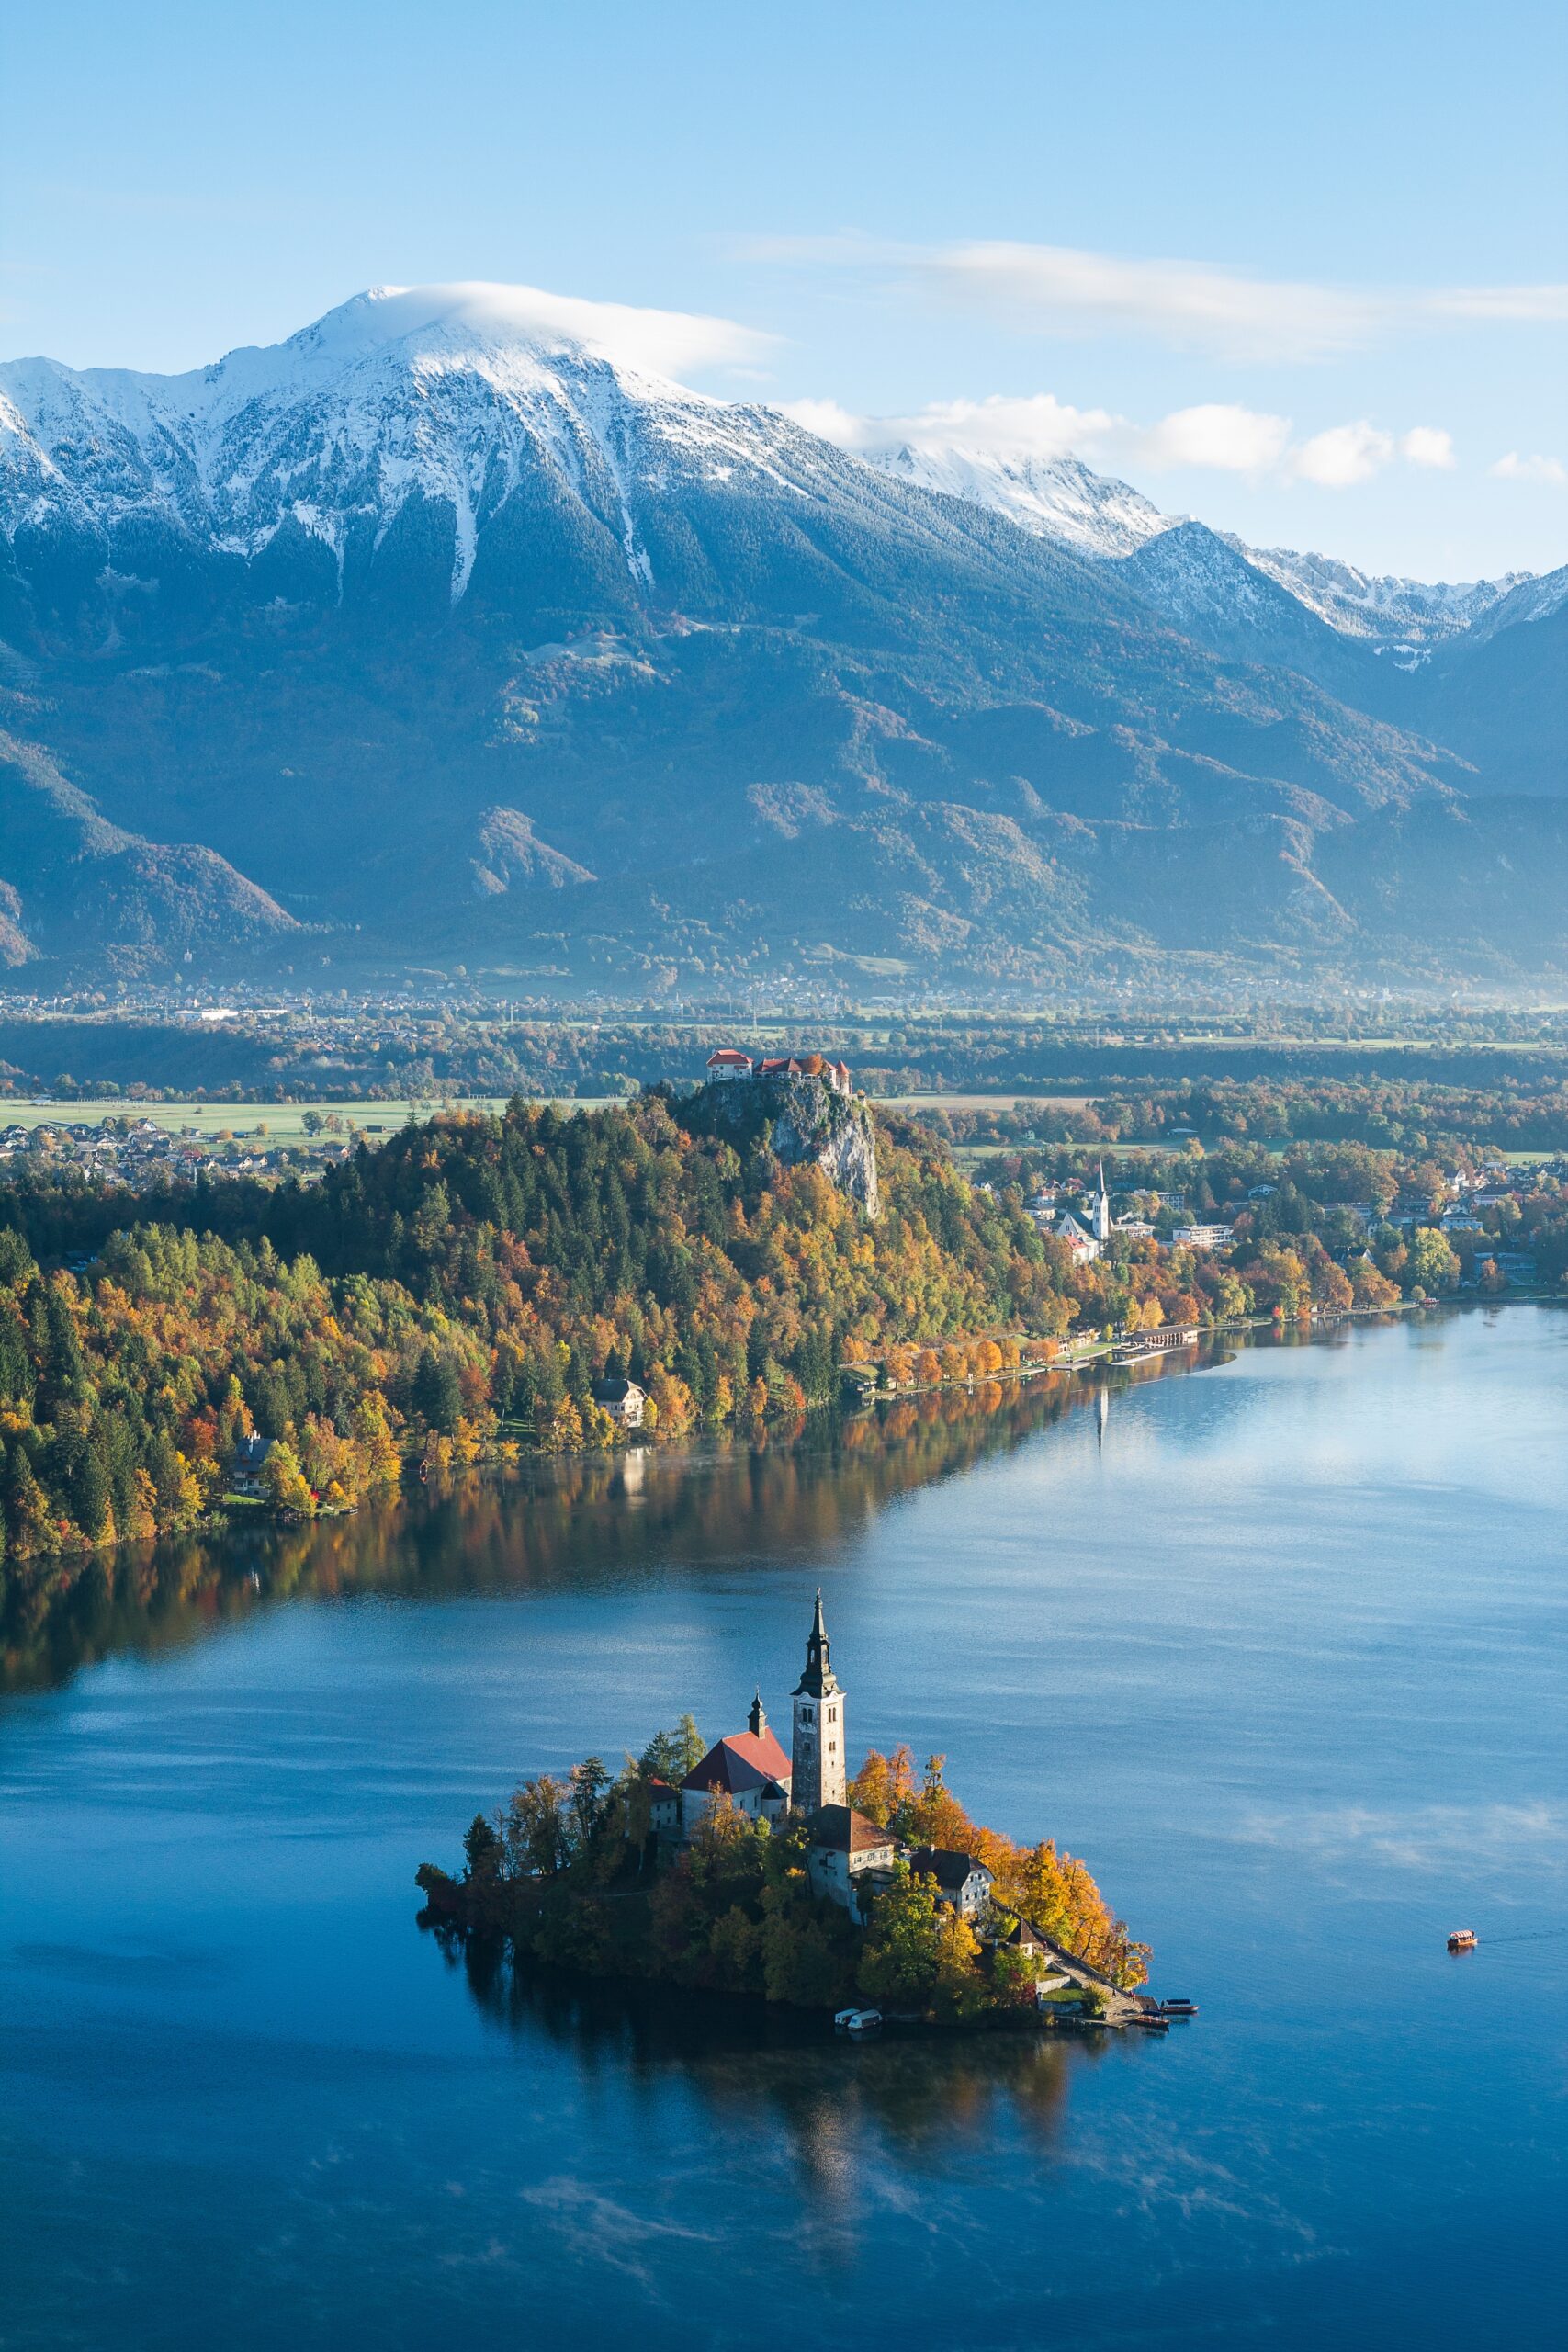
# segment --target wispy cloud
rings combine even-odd
[[[1416,299],[1420,305],[1434,315],[1458,319],[1528,323],[1562,323],[1568,320],[1568,284],[1546,284],[1442,289]]]
[[[1512,450],[1495,461],[1488,469],[1490,474],[1497,479],[1538,483],[1555,488],[1568,487],[1568,468],[1559,458],[1540,453],[1526,455]]]
[[[1428,469],[1450,469],[1456,462],[1451,436],[1442,428],[1420,424],[1397,435],[1362,420],[1331,427],[1298,442],[1290,417],[1230,403],[1203,403],[1173,412],[1145,424],[1101,409],[1082,409],[1044,394],[943,401],[901,416],[857,416],[832,401],[800,401],[787,406],[798,423],[857,454],[874,457],[907,447],[925,453],[968,452],[1004,465],[1049,461],[1067,455],[1151,474],[1194,469],[1341,489],[1359,485],[1396,461]]]
[[[500,331],[574,340],[627,365],[671,376],[716,368],[753,370],[773,347],[775,337],[721,317],[638,307],[562,295],[524,285],[471,281],[419,287],[377,286],[351,308],[360,308],[367,331],[386,341],[437,322],[458,323],[479,334]]]
[[[974,307],[1021,331],[1068,335],[1130,334],[1212,351],[1231,360],[1313,361],[1366,345],[1390,333],[1462,321],[1537,323],[1568,321],[1568,284],[1476,287],[1426,290],[1367,288],[1264,277],[1230,265],[1174,258],[1132,258],[1075,248],[1007,241],[978,241],[924,246],[845,234],[823,238],[771,237],[746,241],[741,250],[752,261],[867,271],[949,305]]]

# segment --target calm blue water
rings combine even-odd
[[[486,2339],[509,2345],[746,2346],[1237,2346],[1562,2341],[1567,1969],[1568,1314],[1516,1306],[1272,1347],[1117,1393],[1100,1445],[1092,1410],[1027,1399],[988,1423],[655,1465],[639,1491],[598,1468],[210,1556],[175,1554],[41,1636],[28,1670],[73,1677],[0,1702],[0,2345],[20,2347],[400,2347]],[[1021,1837],[1053,1832],[1081,1854],[1156,1958],[1155,1987],[1200,1998],[1202,2017],[1163,2041],[1061,2047],[1017,2038],[849,2049],[798,2023],[556,1987],[473,1980],[415,1926],[414,1864],[455,1859],[462,1826],[525,1773],[638,1743],[689,1703],[709,1735],[739,1725],[755,1679],[782,1718],[818,1579],[849,1702],[851,1741],[939,1748],[971,1809]],[[1477,1927],[1481,1951],[1456,1962],[1442,1943],[1450,1926]]]

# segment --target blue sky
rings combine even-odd
[[[685,372],[710,390],[800,403],[849,440],[951,410],[960,430],[1037,452],[1072,446],[1157,499],[1263,543],[1319,547],[1372,567],[1451,578],[1568,560],[1568,12],[1556,3],[1102,0],[1090,6],[800,0],[784,11],[668,0],[664,6],[400,5],[52,0],[49,9],[7,11],[0,49],[7,130],[0,170],[0,354],[174,369],[284,335],[366,285],[483,278],[738,322],[758,340]]]

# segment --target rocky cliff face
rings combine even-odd
[[[837,1188],[858,1202],[871,1219],[877,1218],[880,1204],[874,1128],[867,1106],[837,1094],[819,1078],[805,1077],[715,1085],[705,1089],[706,1110],[716,1131],[760,1136],[785,1168],[816,1163]]]

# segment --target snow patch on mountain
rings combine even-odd
[[[1517,571],[1495,580],[1428,583],[1396,576],[1368,574],[1347,563],[1316,553],[1252,548],[1233,537],[1229,542],[1252,563],[1340,634],[1385,645],[1395,643],[1412,649],[1427,647],[1473,628],[1533,575]]]
[[[898,480],[990,508],[1038,536],[1046,537],[1082,554],[1103,559],[1126,557],[1183,518],[1168,517],[1139,492],[1114,478],[1098,475],[1075,458],[1037,458],[974,447],[907,441],[890,448],[865,452],[867,461]]]

